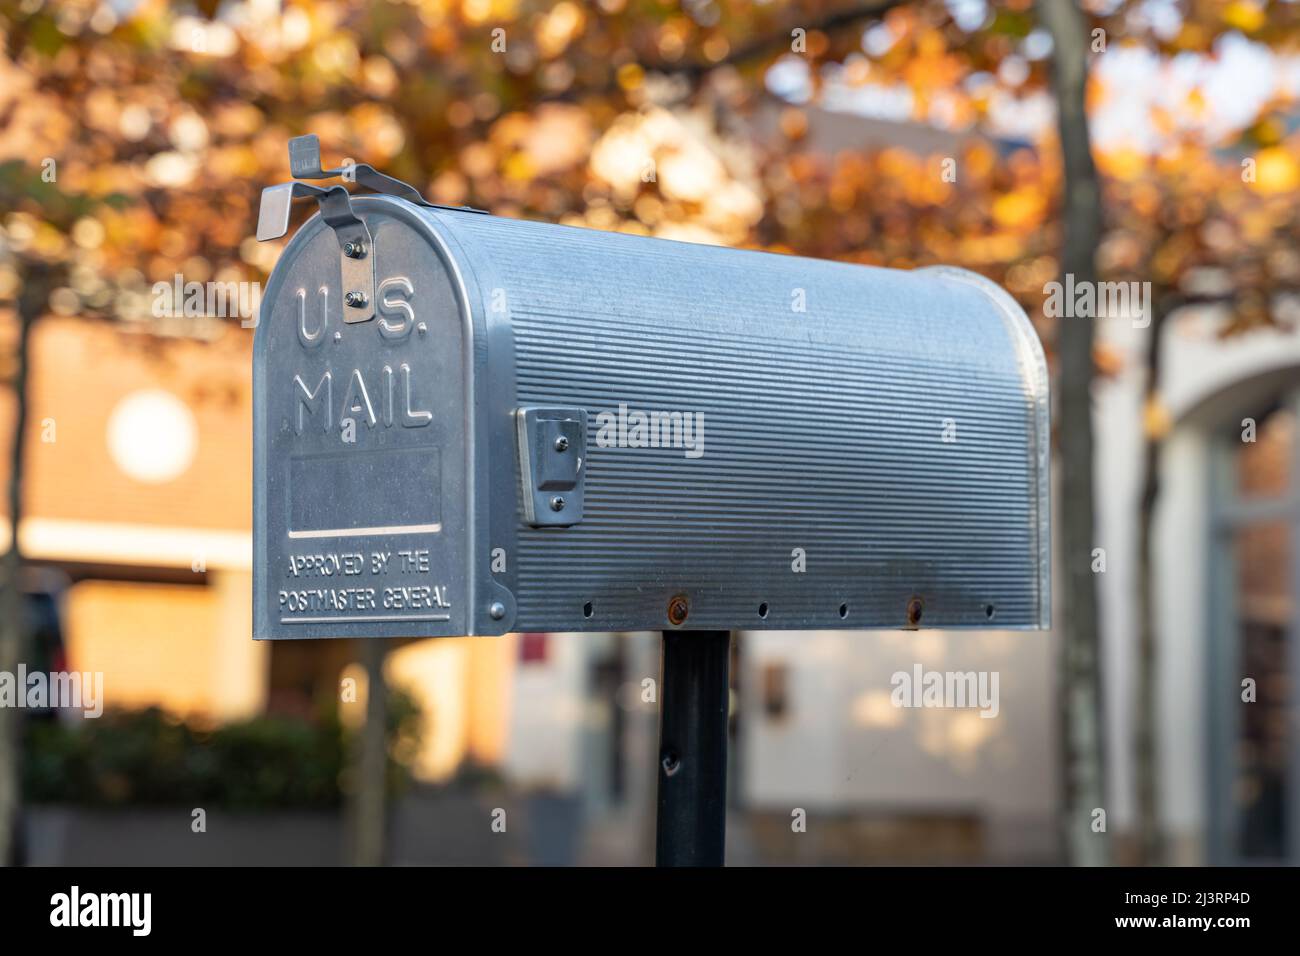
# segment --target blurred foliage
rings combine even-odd
[[[311,721],[295,717],[263,716],[210,728],[195,726],[151,708],[137,711],[107,711],[101,718],[65,723],[53,720],[28,721],[24,761],[25,800],[38,803],[63,803],[98,806],[185,805],[208,809],[333,808],[341,803],[356,735],[342,726],[336,713]],[[390,688],[388,700],[389,790],[396,793],[409,784],[409,769],[419,745],[420,709],[413,696]]]
[[[1060,161],[1046,92],[1052,53],[1029,0],[437,0],[205,0],[199,3],[0,0],[0,160],[25,164],[0,176],[0,299],[11,298],[24,256],[63,261],[69,275],[50,306],[64,314],[100,314],[190,335],[149,315],[149,289],[157,281],[263,281],[283,245],[253,239],[259,187],[286,179],[285,140],[300,132],[320,133],[327,162],[368,161],[443,201],[584,226],[901,267],[947,262],[981,271],[1005,285],[1039,322],[1050,347],[1043,288],[1058,270]],[[1159,297],[1213,295],[1231,308],[1234,330],[1277,321],[1276,297],[1300,286],[1294,195],[1300,187],[1300,135],[1293,84],[1278,78],[1252,121],[1225,131],[1208,122],[1205,83],[1151,103],[1133,139],[1154,133],[1158,148],[1115,145],[1097,159],[1103,175],[1107,234],[1099,251],[1104,277],[1151,279]],[[1225,39],[1250,44],[1260,54],[1296,57],[1300,4],[1271,0],[1082,0],[1110,55],[1136,52],[1158,59],[1171,84],[1224,54]],[[951,133],[940,151],[892,141],[888,127],[860,146],[838,135],[862,120],[824,111],[847,106],[870,116],[901,102],[892,138],[904,141],[909,124]],[[1094,115],[1128,96],[1120,80],[1092,79],[1089,105]],[[957,161],[957,182],[939,175],[944,152]],[[1024,129],[1014,137],[983,132],[998,125]],[[57,181],[40,178],[54,162]]]

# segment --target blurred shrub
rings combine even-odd
[[[182,721],[155,708],[133,711],[107,711],[101,718],[68,724],[54,721],[28,721],[23,765],[25,799],[34,802],[110,806],[176,804],[234,809],[281,808],[331,808],[342,802],[341,780],[345,775],[355,735],[342,726],[335,712],[314,720],[274,715],[257,717],[208,729]],[[420,710],[413,697],[390,687],[388,714],[389,790],[399,790],[410,781],[409,768],[419,745]]]

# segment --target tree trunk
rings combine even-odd
[[[1107,861],[1106,835],[1093,829],[1095,809],[1104,809],[1104,759],[1097,593],[1092,564],[1094,533],[1093,445],[1091,397],[1093,374],[1093,318],[1058,318],[1056,349],[1059,366],[1057,390],[1057,436],[1061,471],[1058,539],[1063,577],[1057,632],[1060,639],[1059,692],[1062,736],[1063,838],[1068,861],[1077,865],[1101,865]],[[1086,17],[1073,0],[1039,0],[1038,13],[1054,42],[1052,73],[1065,175],[1064,180],[1062,274],[1073,274],[1075,284],[1095,281],[1095,250],[1101,237],[1100,184],[1092,158],[1085,106],[1085,97],[1090,39]]]
[[[1138,847],[1142,864],[1153,865],[1161,862],[1163,849],[1158,810],[1156,721],[1157,689],[1157,649],[1154,618],[1154,569],[1152,557],[1154,512],[1160,489],[1159,464],[1164,435],[1147,414],[1158,401],[1161,377],[1160,344],[1163,324],[1174,306],[1169,297],[1159,296],[1152,304],[1144,393],[1143,472],[1138,531],[1138,666],[1134,691],[1135,725],[1134,747],[1138,824]]]
[[[380,866],[384,861],[386,826],[387,738],[387,691],[384,673],[386,646],[382,639],[360,640],[362,661],[367,674],[366,713],[356,749],[352,794],[351,831],[352,864],[358,866]]]
[[[26,271],[17,305],[18,332],[13,385],[15,414],[10,446],[7,502],[10,543],[3,560],[3,587],[0,591],[0,672],[16,674],[19,662],[25,659],[28,643],[19,536],[25,463],[25,439],[27,418],[30,339],[32,328],[44,308],[48,294],[46,268],[40,265],[32,265]],[[11,865],[17,863],[21,804],[21,726],[23,710],[18,707],[0,707],[0,864]],[[16,693],[26,693],[21,686]]]
[[[1140,503],[1138,537],[1138,662],[1133,701],[1135,713],[1134,752],[1137,805],[1138,849],[1141,864],[1152,865],[1159,861],[1161,850],[1157,807],[1155,721],[1156,699],[1156,645],[1154,633],[1152,543],[1154,509],[1159,490],[1158,466],[1161,444],[1158,438],[1147,435],[1144,439],[1143,460],[1144,478]],[[1153,337],[1151,349],[1158,348]]]

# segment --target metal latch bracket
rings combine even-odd
[[[583,516],[588,417],[587,410],[578,408],[520,407],[516,413],[524,517],[528,524],[538,527],[566,527],[579,523]]]
[[[303,197],[317,199],[322,218],[333,230],[339,243],[341,275],[343,291],[343,315],[345,323],[358,323],[373,319],[375,312],[375,272],[373,239],[367,225],[353,210],[348,191],[340,185],[323,188],[296,181],[267,187],[263,190],[258,221],[257,240],[265,241],[282,237],[288,230],[292,202]]]
[[[263,190],[258,220],[257,237],[259,241],[278,239],[288,232],[292,202],[302,198],[316,198],[324,220],[334,231],[339,242],[344,322],[349,323],[366,322],[375,316],[376,265],[373,238],[366,224],[353,210],[348,190],[340,185],[323,188],[297,181],[267,187]],[[313,134],[290,138],[288,146],[291,173],[296,180],[315,180],[342,177],[372,191],[397,197],[419,206],[480,213],[485,211],[466,207],[439,206],[428,202],[413,186],[380,172],[367,164],[357,164],[337,169],[325,169],[322,164],[319,138]]]

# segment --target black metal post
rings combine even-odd
[[[656,865],[661,866],[722,866],[724,861],[727,766],[730,631],[664,631],[662,637],[658,787],[656,831]]]

